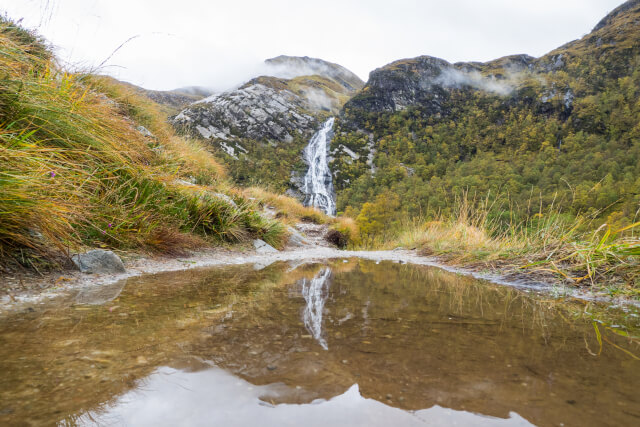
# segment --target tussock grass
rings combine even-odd
[[[490,214],[494,206],[489,206],[487,201],[479,204],[471,202],[465,193],[458,201],[457,213],[452,217],[425,222],[417,220],[405,223],[397,238],[385,243],[373,242],[379,246],[389,248],[400,246],[421,249],[424,254],[440,256],[450,262],[460,264],[481,264],[503,268],[512,273],[533,273],[550,274],[568,284],[576,286],[591,286],[614,295],[619,294],[640,298],[640,239],[637,234],[640,229],[640,222],[620,228],[613,228],[605,223],[594,231],[589,227],[589,218],[567,219],[558,212],[536,214],[533,219],[521,224],[511,224],[505,227],[492,218]]]
[[[52,55],[39,37],[2,18],[0,24],[0,265],[60,262],[71,252],[86,247],[104,247],[116,249],[140,249],[166,253],[176,253],[205,244],[242,241],[251,238],[260,238],[277,247],[282,245],[286,235],[283,225],[258,213],[254,204],[231,186],[220,163],[197,141],[176,137],[157,105],[112,79],[89,74],[69,73],[57,66]]]

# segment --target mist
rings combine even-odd
[[[167,90],[188,86],[205,86],[217,91],[229,90],[258,75],[269,74],[290,77],[289,70],[265,72],[263,60],[280,55],[309,56],[340,64],[366,80],[370,71],[398,59],[427,55],[443,58],[452,63],[463,61],[487,61],[508,55],[525,53],[537,57],[589,32],[603,16],[620,4],[623,0],[545,0],[515,2],[511,0],[455,0],[447,1],[384,0],[352,1],[327,0],[321,5],[293,0],[254,1],[184,0],[178,3],[166,0],[146,1],[108,0],[1,0],[0,9],[14,19],[24,18],[23,25],[37,30],[55,46],[61,61],[73,67],[93,69],[107,59],[100,71],[148,89]],[[115,53],[117,46],[138,35]]]
[[[516,73],[508,72],[506,77],[502,79],[498,79],[494,77],[486,77],[477,71],[471,71],[467,72],[452,68],[442,69],[442,73],[435,79],[435,83],[450,88],[461,88],[465,86],[491,93],[503,96],[509,95],[515,88],[522,79],[522,74]]]

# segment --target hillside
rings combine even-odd
[[[268,184],[281,191],[295,190],[296,177],[306,168],[301,157],[302,149],[323,120],[338,113],[344,104],[364,83],[354,74],[339,65],[313,58],[280,56],[265,61],[267,70],[271,75],[254,78],[237,89],[214,95],[191,104],[172,119],[172,123],[181,132],[208,140],[214,146],[219,148],[236,182],[243,184],[261,183]]]
[[[599,218],[594,226],[606,221],[612,226],[623,226],[635,221],[640,204],[640,1],[628,1],[601,21],[591,33],[540,58],[523,55],[510,56],[486,63],[451,63],[427,56],[397,61],[373,71],[365,87],[346,104],[339,119],[332,147],[335,161],[331,164],[338,196],[338,210],[356,215],[379,194],[379,204],[397,204],[398,210],[390,209],[376,221],[383,227],[403,217],[448,215],[452,213],[456,200],[463,192],[496,202],[494,216],[507,209],[511,214],[497,221],[525,221],[552,211],[571,217]]]
[[[319,212],[304,208],[293,201],[256,189],[245,191],[234,187],[227,177],[225,169],[206,147],[195,140],[176,136],[161,106],[141,94],[139,89],[99,75],[69,73],[59,67],[46,42],[36,34],[26,30],[3,17],[0,21],[0,146],[0,270],[6,272],[25,267],[36,269],[59,268],[68,264],[74,252],[97,247],[125,251],[129,250],[177,255],[193,248],[247,242],[258,237],[277,247],[285,243],[288,233],[283,222],[264,215],[261,203],[268,198],[275,207],[286,205],[287,211],[278,215],[283,219],[294,219],[299,213],[317,221],[326,220]]]

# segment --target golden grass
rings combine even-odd
[[[454,217],[425,222],[421,221],[407,222],[395,239],[384,242],[374,242],[376,246],[387,248],[400,247],[420,249],[424,254],[443,257],[447,262],[464,265],[481,263],[493,267],[499,267],[513,273],[538,273],[552,275],[568,284],[576,286],[588,285],[613,294],[623,294],[636,298],[640,297],[640,238],[633,233],[640,227],[640,222],[614,230],[606,224],[593,231],[581,231],[588,228],[587,220],[580,218],[566,223],[559,214],[536,215],[536,223],[514,224],[507,228],[499,227],[489,219],[488,205],[475,206],[464,196],[459,202],[458,212]]]
[[[205,244],[260,238],[275,246],[282,246],[286,235],[283,225],[260,214],[253,203],[235,190],[226,178],[224,168],[201,143],[176,136],[158,105],[110,78],[88,74],[70,74],[59,68],[40,39],[5,19],[0,19],[0,133],[0,264],[17,263],[29,266],[37,262],[51,262],[68,256],[69,252],[88,247],[106,247],[116,249],[140,249],[172,253]]]
[[[276,209],[278,217],[285,222],[292,224],[301,221],[312,222],[318,224],[323,224],[331,222],[331,218],[316,208],[303,206],[298,200],[288,196],[273,193],[258,187],[251,187],[241,191],[245,196],[256,200],[259,204],[272,206]]]

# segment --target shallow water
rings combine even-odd
[[[580,301],[559,300],[477,280],[429,267],[351,259],[322,264],[245,266],[167,273],[130,279],[125,283],[84,292],[71,299],[55,301],[0,318],[0,425],[270,425],[581,425],[637,425],[640,419],[639,313]]]

